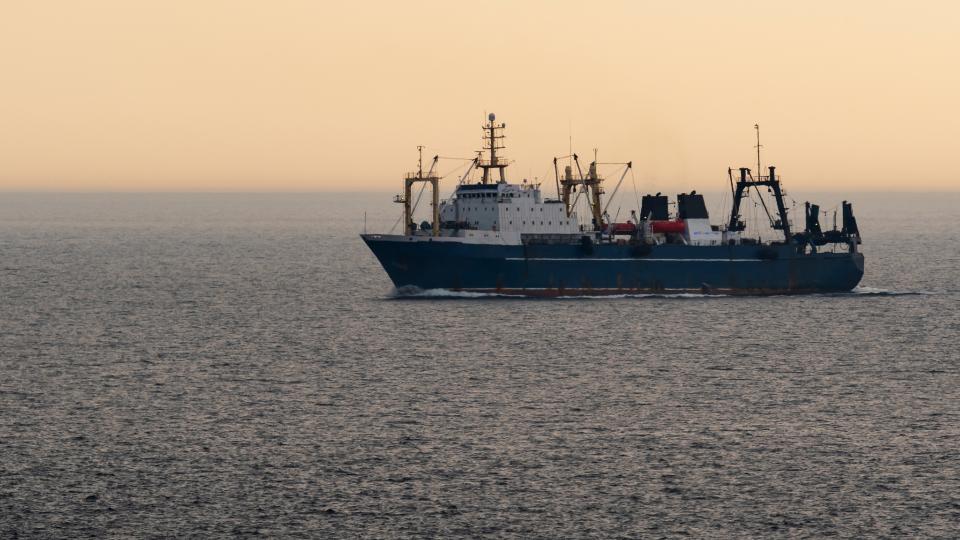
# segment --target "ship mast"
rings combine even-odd
[[[572,215],[579,199],[579,193],[571,202],[571,194],[575,192],[577,186],[581,186],[581,193],[587,193],[589,207],[591,212],[594,229],[599,230],[603,229],[605,225],[602,213],[601,196],[604,192],[601,186],[603,178],[597,174],[597,161],[590,163],[587,175],[583,174],[579,162],[577,153],[570,156],[565,156],[554,158],[554,166],[557,183],[561,192],[560,197],[564,204],[568,216]],[[572,166],[566,166],[564,174],[561,178],[557,165],[558,159],[565,159],[571,156],[577,172],[575,177]]]
[[[412,201],[412,188],[414,184],[419,183],[429,184],[432,189],[432,219],[430,235],[439,236],[440,232],[439,209],[439,178],[434,171],[440,156],[434,156],[431,167],[425,175],[423,170],[422,151],[424,146],[417,146],[418,154],[418,168],[416,172],[407,173],[404,178],[404,193],[395,197],[394,202],[402,204],[404,208],[403,217],[405,235],[412,235],[416,232],[417,227],[413,220],[413,214],[420,199],[419,195],[416,202]],[[422,196],[422,188],[420,193]]]
[[[783,231],[785,243],[793,242],[786,208],[780,183],[776,175],[775,166],[769,166],[769,175],[761,176],[759,125],[755,124],[755,129],[757,133],[757,177],[753,176],[749,168],[739,168],[740,176],[734,188],[733,201],[730,218],[727,228],[730,231],[742,231],[746,228],[739,212],[743,196],[752,188],[756,189],[758,196],[771,223],[772,228]],[[767,187],[772,191],[777,207],[779,219],[775,220],[771,217],[760,193],[759,187]],[[728,170],[728,176],[733,171]]]
[[[502,183],[506,182],[504,169],[508,166],[509,162],[505,158],[497,156],[497,150],[506,148],[502,141],[505,137],[502,132],[505,127],[505,123],[495,123],[496,118],[494,113],[488,114],[488,123],[483,126],[484,132],[484,150],[489,150],[489,158],[485,160],[481,159],[477,165],[483,170],[482,179],[482,184],[488,184],[492,179],[490,173],[490,169],[499,169],[499,181]]]
[[[761,153],[760,155],[762,145],[760,143],[760,136],[759,125],[755,124],[756,137],[757,143],[755,147],[757,151],[757,168],[756,170],[758,175],[760,175],[760,171],[762,171],[761,162]]]

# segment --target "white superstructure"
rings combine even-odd
[[[488,184],[479,183],[459,185],[453,197],[440,204],[440,220],[444,227],[522,233],[576,233],[581,231],[576,212],[567,215],[563,202],[556,200],[544,200],[538,184],[512,184],[505,182]]]
[[[718,227],[712,226],[709,219],[685,219],[684,241],[689,245],[709,246],[710,245],[722,245],[724,242],[724,233],[720,231]]]

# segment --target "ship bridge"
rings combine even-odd
[[[582,231],[575,212],[568,212],[562,201],[543,199],[539,183],[530,183],[526,180],[519,184],[507,182],[505,170],[510,162],[497,151],[505,148],[503,141],[505,124],[496,122],[493,113],[488,116],[489,122],[484,125],[484,149],[488,155],[475,159],[474,166],[483,171],[481,181],[474,183],[461,183],[456,189],[452,197],[440,204],[439,220],[444,231],[472,230],[526,233],[553,234],[578,233]],[[493,169],[498,173],[499,181],[493,182]]]
[[[527,233],[579,233],[581,229],[575,213],[568,216],[561,201],[544,199],[538,184],[525,183],[513,184],[503,182],[492,184],[475,183],[458,186],[453,198],[441,203],[440,218],[444,229],[469,229]]]

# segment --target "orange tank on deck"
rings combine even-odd
[[[632,235],[637,231],[636,226],[632,223],[611,223],[608,228],[609,233],[614,235],[619,234],[628,234]]]
[[[674,221],[660,220],[651,222],[651,229],[653,233],[683,233],[685,230],[685,223],[682,221]]]

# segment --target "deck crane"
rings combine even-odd
[[[606,215],[610,204],[617,193],[621,185],[627,174],[632,168],[632,161],[624,163],[600,163],[603,165],[625,165],[624,169],[613,191],[608,198],[607,204],[603,207],[603,214]]]

